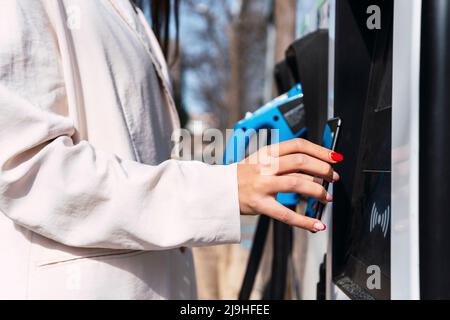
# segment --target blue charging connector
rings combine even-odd
[[[229,140],[227,144],[224,156],[224,163],[229,164],[236,163],[244,160],[252,137],[261,130],[274,130],[270,136],[269,144],[273,144],[282,142],[297,138],[306,138],[307,131],[306,127],[305,118],[306,114],[303,99],[303,91],[301,85],[298,84],[284,95],[279,96],[256,111],[256,112],[247,114],[246,118],[238,122],[234,128],[233,135]],[[299,204],[300,198],[298,194],[278,194],[277,201],[286,206],[295,206]]]

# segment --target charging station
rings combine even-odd
[[[327,119],[338,117],[342,119],[341,135],[337,151],[345,156],[345,161],[336,166],[336,170],[341,176],[341,181],[333,185],[334,202],[326,208],[323,220],[329,227],[327,233],[313,234],[295,229],[292,236],[292,246],[280,256],[285,276],[289,260],[293,266],[294,280],[290,279],[299,299],[359,300],[450,299],[450,232],[446,231],[450,223],[450,217],[447,200],[450,189],[450,155],[448,123],[450,116],[450,2],[445,0],[330,0],[325,2],[329,16],[327,29],[319,29],[294,42],[286,51],[286,59],[276,67],[275,76],[279,90],[285,91],[294,83],[301,83],[304,96],[304,120],[309,140],[319,143]],[[277,278],[277,284],[285,281]],[[292,255],[287,261],[286,253]]]
[[[392,86],[394,1],[336,1],[335,42],[334,113],[342,118],[344,125],[341,137],[339,152],[346,155],[346,162],[335,167],[342,176],[342,181],[334,186],[333,220],[332,237],[330,278],[336,288],[352,299],[391,299],[391,238],[392,192],[391,188],[392,172]],[[368,17],[367,8],[374,5],[379,9],[380,29],[370,29],[367,24]]]
[[[328,116],[343,118],[343,126],[338,151],[346,156],[345,162],[335,167],[342,177],[342,181],[334,185],[334,204],[328,207],[326,214],[331,223],[330,234],[321,238],[307,235],[307,245],[299,245],[305,252],[299,257],[308,263],[297,262],[305,268],[298,279],[302,290],[302,298],[320,299],[324,280],[327,299],[363,299],[367,300],[410,299],[450,299],[450,241],[447,227],[450,223],[446,200],[446,196],[450,188],[450,154],[447,140],[450,136],[447,123],[450,115],[450,64],[448,60],[450,45],[450,2],[443,0],[330,0],[328,82]],[[379,13],[380,27],[374,27],[368,22],[371,15]]]

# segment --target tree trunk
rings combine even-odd
[[[274,0],[275,12],[276,40],[275,63],[282,61],[285,57],[285,52],[289,45],[295,40],[297,5],[297,0]]]
[[[240,22],[238,18],[237,21],[233,22],[230,29],[230,33],[229,37],[230,41],[230,71],[229,96],[229,103],[228,108],[229,110],[227,122],[227,128],[232,129],[234,125],[241,117],[241,106],[242,102],[241,100],[242,80],[240,57],[240,49],[241,47],[239,39],[239,28]]]

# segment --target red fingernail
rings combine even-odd
[[[327,227],[324,223],[324,227],[323,231],[326,231],[327,229]]]
[[[331,159],[336,162],[342,162],[344,160],[344,156],[343,155],[336,152],[332,152],[331,155]]]

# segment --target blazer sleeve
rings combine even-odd
[[[74,143],[73,137],[76,132],[73,121],[65,114],[67,99],[56,41],[45,18],[45,10],[40,8],[39,1],[5,1],[0,12],[0,20],[9,28],[0,27],[0,211],[19,225],[63,244],[76,247],[145,250],[162,250],[185,246],[189,247],[239,242],[240,238],[240,221],[236,166],[211,166],[196,162],[185,162],[170,160],[158,166],[150,166],[119,158],[113,154],[103,152],[87,142]]]

